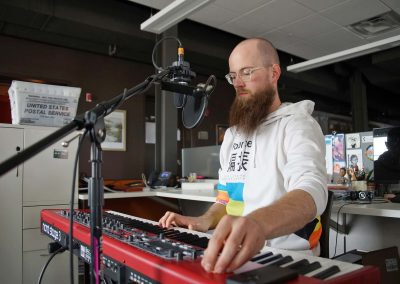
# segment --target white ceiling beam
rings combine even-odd
[[[330,64],[343,61],[349,59],[376,52],[395,47],[400,45],[400,35],[399,35],[381,40],[363,45],[345,50],[306,61],[299,63],[287,66],[287,71],[291,72],[296,73],[316,68]]]
[[[170,4],[141,24],[141,30],[159,34],[186,18],[191,14],[200,9],[214,0],[176,0]]]

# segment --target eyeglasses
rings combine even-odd
[[[237,79],[237,75],[243,82],[246,82],[251,81],[253,72],[264,68],[266,67],[247,67],[240,69],[238,73],[232,72],[229,73],[225,75],[225,77],[229,84],[233,85],[235,80]]]

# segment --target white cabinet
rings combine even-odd
[[[42,267],[48,259],[47,244],[52,241],[40,233],[40,210],[49,208],[67,208],[69,203],[73,181],[73,168],[78,142],[78,138],[70,143],[68,148],[61,147],[61,141],[68,140],[77,135],[75,132],[49,147],[19,166],[0,177],[0,224],[1,228],[0,239],[0,283],[36,283]],[[57,128],[0,124],[0,163],[57,130]],[[62,254],[55,256],[46,271],[42,283],[69,283],[69,272],[68,251]],[[77,283],[77,261],[75,257],[75,274]],[[77,188],[77,180],[74,180],[74,187]]]

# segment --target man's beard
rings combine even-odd
[[[248,135],[254,132],[256,128],[260,125],[269,113],[269,110],[272,104],[273,104],[275,91],[272,85],[271,87],[263,91],[255,93],[251,93],[246,90],[236,90],[237,94],[243,91],[248,92],[248,96],[244,98],[237,95],[230,109],[230,126],[236,126],[243,134]]]

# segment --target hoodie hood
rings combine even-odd
[[[253,167],[257,167],[255,158],[257,154],[257,141],[256,136],[257,138],[258,133],[262,128],[279,120],[285,117],[295,115],[299,115],[303,117],[307,117],[311,115],[314,110],[315,102],[308,100],[305,100],[295,103],[286,102],[281,104],[279,108],[275,111],[269,114],[261,124],[260,126],[256,128],[256,129],[252,135],[252,140],[254,143],[253,148],[254,146]],[[246,137],[238,131],[236,127],[234,127],[229,129],[235,137],[235,135]]]
[[[314,107],[315,103],[309,100],[305,100],[295,103],[288,103],[290,102],[282,103],[281,105],[277,110],[269,114],[266,118],[262,125],[267,125],[273,122],[286,116],[294,115],[296,114],[311,115],[314,109]]]

